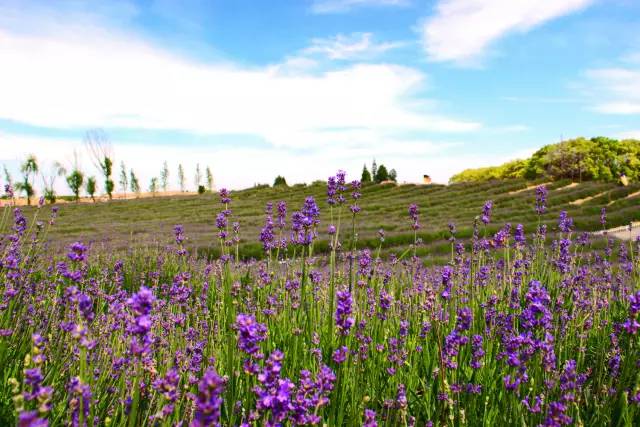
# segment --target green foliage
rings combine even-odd
[[[361,177],[361,182],[364,183],[368,183],[372,181],[372,177],[371,174],[367,168],[365,163],[365,166],[364,164],[362,172]]]
[[[107,156],[105,156],[102,164],[102,168],[103,174],[105,178],[105,191],[111,201],[114,188],[114,183],[112,179],[111,179],[113,163],[111,159]]]
[[[130,174],[130,188],[131,192],[136,194],[137,198],[139,195],[140,191],[140,187],[138,179],[133,170],[134,169],[131,169]]]
[[[126,199],[126,194],[129,183],[129,181],[126,167],[123,161],[120,166],[121,166],[119,183],[124,194],[124,195]]]
[[[67,183],[74,195],[74,200],[77,202],[79,199],[79,194],[83,184],[84,180],[84,176],[82,172],[78,169],[74,169],[66,178]]]
[[[213,191],[213,187],[214,183],[213,176],[211,170],[209,166],[207,166],[206,169],[206,178],[207,190],[209,191]]]
[[[168,181],[170,173],[169,170],[168,165],[166,161],[164,161],[162,170],[161,171],[160,177],[162,189],[165,193],[167,191],[168,185]]]
[[[389,174],[386,168],[382,163],[377,169],[376,173],[374,177],[374,181],[377,183],[381,183],[382,182],[390,179]]]
[[[553,180],[568,179],[572,181],[586,181],[590,180],[605,181],[617,181],[621,175],[626,175],[629,180],[634,181],[640,179],[640,141],[628,139],[620,141],[605,137],[597,137],[589,139],[580,137],[555,144],[547,145],[535,152],[528,160],[516,160],[497,166],[465,170],[455,175],[450,179],[451,183],[484,181],[495,179],[502,179],[525,178],[531,180],[541,178]]]
[[[152,177],[150,181],[149,192],[151,192],[154,198],[158,190],[158,178],[154,177]]]
[[[275,187],[279,186],[283,186],[286,187],[287,185],[286,179],[282,176],[279,175],[275,178],[273,186]]]
[[[96,178],[92,176],[87,179],[86,188],[87,193],[92,199],[95,203],[95,194],[97,187]]]
[[[206,192],[206,189],[204,185],[199,185],[198,188],[198,194],[202,195],[203,194]]]
[[[185,178],[183,166],[180,164],[179,163],[178,170],[178,178],[180,191],[183,192],[185,191]]]
[[[397,181],[397,173],[395,169],[391,169],[389,172],[388,179],[395,182]]]
[[[45,199],[48,203],[52,204],[56,202],[57,198],[56,194],[54,190],[50,188],[46,188],[44,191],[43,195]]]
[[[31,199],[35,193],[33,185],[33,179],[38,172],[38,166],[36,157],[33,155],[29,155],[25,161],[21,166],[21,170],[23,177],[22,182],[16,183],[16,190],[24,192],[27,199],[27,204],[30,205]]]

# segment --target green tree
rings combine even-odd
[[[397,182],[397,173],[395,169],[391,169],[389,172],[388,177],[388,179],[392,181]]]
[[[389,175],[387,169],[382,163],[377,169],[374,179],[376,183],[380,183],[389,179]]]
[[[16,183],[16,190],[24,192],[27,199],[27,204],[30,205],[31,199],[34,196],[35,192],[33,184],[33,180],[38,172],[38,165],[36,157],[32,154],[27,157],[21,166],[22,180],[21,182]]]
[[[180,191],[183,192],[185,191],[185,179],[184,170],[181,164],[179,164],[178,169],[178,178]]]
[[[363,183],[367,183],[372,181],[372,177],[371,174],[367,168],[365,163],[365,166],[364,164],[363,168],[361,176],[361,182]]]
[[[86,184],[86,190],[87,194],[91,197],[92,200],[95,204],[95,194],[97,189],[97,185],[96,178],[92,176],[88,178]]]
[[[209,166],[207,166],[206,171],[206,176],[207,190],[211,192],[212,191],[213,191],[214,182],[213,177],[211,170]]]
[[[161,184],[163,192],[167,192],[169,176],[170,174],[167,162],[168,161],[164,161],[160,176]]]
[[[136,194],[136,198],[140,196],[140,187],[138,179],[133,170],[132,168],[130,171],[130,189],[132,193]]]
[[[198,189],[201,184],[202,176],[202,175],[199,163],[197,163],[196,167],[196,171],[194,179],[196,189]]]
[[[375,158],[374,158],[372,163],[371,172],[372,179],[375,181],[377,174],[378,169],[377,164]]]
[[[282,186],[286,187],[287,185],[286,179],[282,176],[279,175],[275,178],[273,186],[275,187],[278,186]]]
[[[55,182],[58,177],[65,176],[67,172],[63,165],[58,162],[54,162],[52,166],[49,170],[48,174],[42,173],[42,177],[44,192],[43,194],[45,198],[45,200],[52,204],[54,204],[57,198],[55,190]]]
[[[3,170],[5,178],[6,184],[13,188],[13,180],[11,175],[9,171],[6,166],[6,165],[3,164]]]
[[[155,197],[158,190],[158,178],[154,177],[152,177],[150,181],[149,190],[153,197]]]
[[[100,129],[93,129],[85,133],[84,139],[84,143],[93,161],[95,167],[101,171],[104,178],[104,185],[105,191],[110,201],[112,198],[112,194],[115,186],[111,177],[112,173],[113,164],[111,152],[111,146],[106,132]]]
[[[127,170],[124,162],[122,161],[120,165],[120,174],[119,183],[125,199],[126,199],[128,186],[129,186],[129,180]]]
[[[67,183],[72,192],[73,192],[76,203],[79,201],[79,197],[80,191],[83,185],[84,179],[84,174],[76,166],[66,178]]]

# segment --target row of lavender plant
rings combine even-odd
[[[456,240],[455,224],[449,226],[452,255],[448,265],[428,269],[415,254],[421,222],[420,209],[415,203],[408,207],[407,226],[417,234],[414,244],[384,261],[376,250],[358,249],[359,181],[347,182],[343,171],[328,180],[327,196],[330,224],[321,225],[317,202],[310,196],[289,216],[285,202],[267,205],[265,224],[259,236],[267,256],[263,261],[240,261],[237,256],[240,225],[234,217],[230,192],[220,190],[221,210],[215,220],[222,256],[211,263],[191,257],[182,226],[175,226],[175,243],[162,250],[149,248],[119,255],[78,242],[70,246],[65,258],[47,246],[47,232],[56,220],[57,209],[48,220],[26,219],[19,208],[3,210],[0,267],[0,425],[10,425],[240,426],[329,425],[367,426],[496,425],[636,425],[640,423],[639,342],[638,243],[618,243],[609,238],[603,251],[591,249],[589,234],[575,235],[571,218],[562,212],[552,240],[542,224],[534,235],[525,236],[522,225],[506,225],[491,237],[484,229],[491,221],[493,204],[487,201],[476,219],[471,241]],[[330,237],[330,255],[314,256],[314,242],[323,231]],[[536,189],[535,208],[541,219],[546,213],[546,188]],[[600,220],[606,226],[604,208]]]

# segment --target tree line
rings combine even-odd
[[[543,177],[550,180],[569,179],[576,181],[596,180],[601,181],[617,181],[623,176],[632,181],[640,179],[640,140],[631,139],[619,140],[601,136],[588,139],[581,137],[543,146],[529,158],[510,161],[501,165],[481,168],[467,169],[451,177],[450,183],[483,181],[495,179],[508,179],[517,178],[534,179]]]
[[[36,195],[36,180],[40,177],[42,185],[42,198],[49,203],[55,203],[58,197],[55,189],[58,178],[63,178],[72,194],[74,200],[78,201],[83,190],[95,203],[99,188],[98,179],[94,176],[85,173],[80,161],[79,153],[74,150],[73,159],[67,166],[57,161],[53,162],[47,169],[43,168],[34,154],[29,154],[19,167],[20,177],[16,182],[7,167],[3,165],[6,194],[13,198],[13,190],[25,197],[29,206]],[[103,192],[111,201],[115,190],[115,183],[113,179],[113,158],[112,149],[105,132],[98,129],[86,132],[83,143],[95,167],[101,174]],[[118,185],[121,192],[126,199],[127,191],[139,197],[142,191],[138,176],[132,168],[128,168],[123,160],[120,164]],[[200,194],[214,190],[214,181],[212,172],[209,166],[202,170],[200,164],[197,164],[193,182],[196,190]],[[158,177],[152,177],[149,183],[148,190],[154,197],[159,191],[167,192],[170,184],[170,172],[168,164],[165,160]],[[187,181],[183,165],[179,164],[177,170],[177,183],[181,193],[187,191]]]

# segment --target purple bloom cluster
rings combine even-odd
[[[546,207],[548,192],[546,186],[542,185],[535,188],[535,210],[538,215],[542,215],[546,212],[547,206]]]
[[[226,381],[218,375],[214,368],[208,368],[205,372],[198,384],[198,392],[195,400],[196,406],[193,420],[191,424],[192,427],[221,426],[220,418],[223,401],[222,395],[225,387]]]
[[[257,322],[254,316],[243,314],[237,314],[236,321],[234,327],[238,334],[238,348],[245,353],[252,356],[257,356],[260,350],[259,343],[265,340],[267,335],[267,329],[266,325]]]
[[[350,292],[346,291],[339,291],[337,294],[337,306],[335,316],[336,325],[340,333],[344,336],[348,335],[350,330],[355,323],[355,319],[351,317],[352,311],[352,297]]]
[[[150,314],[155,301],[155,297],[150,289],[142,286],[139,291],[132,296],[126,301],[134,316],[133,320],[128,324],[128,330],[131,335],[130,348],[133,355],[140,356],[145,356],[150,353],[152,341],[151,329],[153,324],[153,320]]]
[[[410,218],[412,222],[412,229],[417,231],[420,227],[419,220],[419,213],[418,206],[415,204],[411,204],[408,209],[408,213]]]

